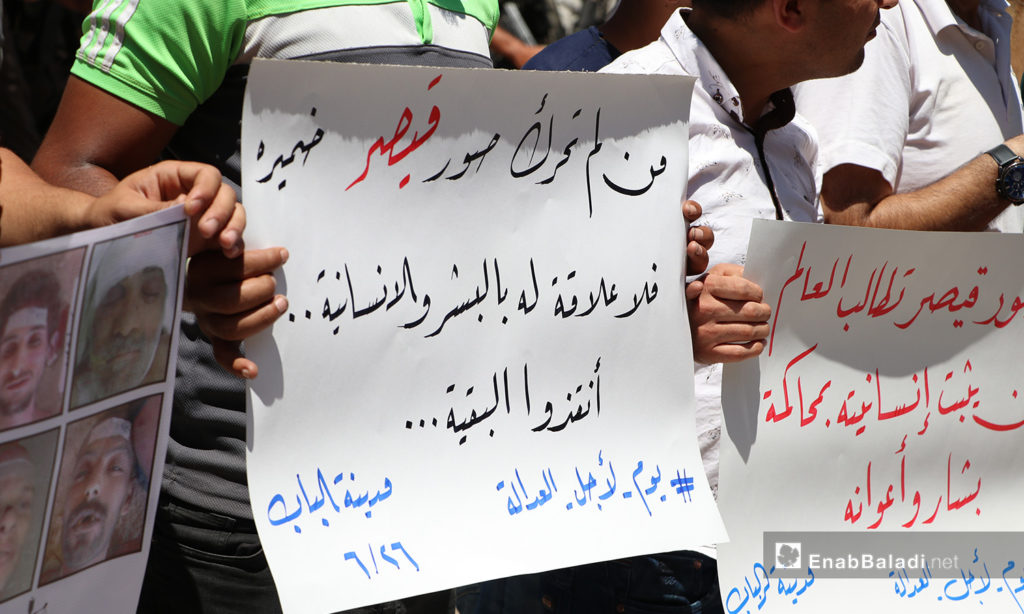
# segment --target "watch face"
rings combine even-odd
[[[1005,197],[1014,202],[1019,202],[1024,201],[1024,164],[1017,164],[1008,169],[1000,180],[1002,191]]]

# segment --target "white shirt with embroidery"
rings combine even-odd
[[[700,202],[704,212],[700,223],[712,227],[716,242],[709,253],[710,267],[720,263],[745,264],[751,220],[755,218],[777,219],[777,214],[752,127],[744,122],[739,94],[710,52],[686,26],[684,10],[675,12],[662,29],[660,39],[645,47],[625,54],[601,72],[682,75],[697,76],[690,114],[688,198]],[[814,130],[797,114],[788,122],[764,133],[763,154],[779,205],[782,219],[818,223],[823,221],[817,198],[820,186],[820,173],[817,167],[817,145]],[[721,365],[698,365],[695,371],[696,397],[696,425],[700,450],[710,485],[717,497],[720,440],[722,425],[721,394]],[[776,94],[760,119],[766,120],[773,114],[787,120],[792,108],[792,98],[787,90]]]

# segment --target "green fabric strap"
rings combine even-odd
[[[407,0],[413,14],[417,31],[423,44],[430,44],[433,39],[433,30],[431,17],[426,0]]]
[[[346,5],[374,5],[406,2],[410,8],[413,15],[418,34],[423,44],[433,44],[433,30],[428,5],[473,17],[479,21],[491,32],[497,24],[499,10],[497,0],[229,0],[233,2],[242,2],[247,8],[247,19],[251,21],[272,15],[278,15],[312,9]],[[186,0],[190,2],[208,2],[208,0]]]

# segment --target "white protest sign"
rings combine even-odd
[[[292,254],[282,273],[291,311],[247,348],[262,370],[251,389],[253,428],[247,465],[255,519],[286,611],[328,612],[492,578],[699,544],[724,536],[695,445],[690,344],[681,288],[685,226],[680,210],[687,169],[686,141],[691,79],[259,62],[250,75],[243,127],[244,200],[249,212],[249,245],[285,245]]]
[[[150,545],[170,422],[187,230],[182,206],[119,224],[0,251],[0,514],[4,526],[0,536],[0,612],[134,612],[138,601]]]
[[[772,333],[760,360],[727,368],[722,390],[728,438],[723,438],[720,505],[732,542],[719,547],[722,592],[727,612],[822,612],[848,602],[865,611],[972,612],[981,608],[999,612],[1024,611],[1024,521],[1020,513],[1019,476],[1024,469],[1024,451],[1018,443],[1024,424],[1024,389],[1018,376],[1024,331],[1018,311],[1024,308],[1024,274],[1018,264],[1024,255],[1024,243],[1019,235],[904,232],[756,221],[745,274],[762,285],[772,310]]]

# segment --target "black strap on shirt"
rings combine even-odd
[[[795,105],[792,93],[788,88],[771,94],[770,100],[774,107],[770,112],[762,116],[750,130],[754,136],[760,162],[775,209],[777,220],[783,220],[783,212],[774,184],[764,151],[764,139],[769,130],[779,128],[789,123],[795,117]]]

